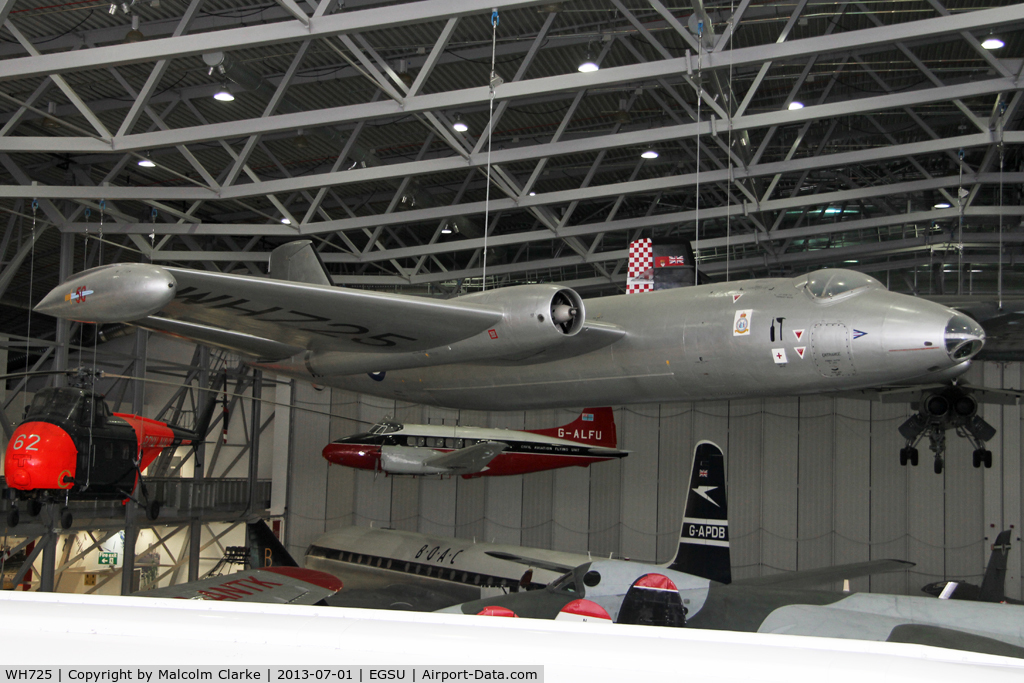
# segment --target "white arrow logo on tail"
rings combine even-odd
[[[708,495],[708,491],[714,490],[718,488],[717,486],[700,486],[691,490],[693,490],[696,493],[717,507],[720,507],[718,503],[711,499]]]

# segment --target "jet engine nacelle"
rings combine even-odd
[[[503,311],[503,320],[480,336],[458,343],[465,350],[479,348],[486,358],[497,360],[522,360],[556,346],[566,339],[579,333],[585,322],[585,308],[581,296],[572,289],[560,286],[539,284],[510,287],[469,295],[459,299],[492,307]]]

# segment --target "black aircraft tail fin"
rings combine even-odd
[[[992,551],[980,590],[979,600],[987,602],[1002,602],[1005,596],[1004,589],[1005,576],[1007,569],[1007,559],[1010,548],[1010,530],[1003,530],[998,535],[992,546]]]
[[[720,448],[710,441],[700,441],[695,448],[690,480],[685,506],[678,552],[667,568],[723,583],[731,583],[731,563],[729,543],[724,456]]]
[[[258,519],[247,524],[247,531],[250,562],[249,566],[254,569],[265,567],[299,567],[296,562],[262,519]]]

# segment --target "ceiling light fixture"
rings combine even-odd
[[[441,234],[452,234],[452,230],[449,224],[447,223],[442,227],[441,232]]]
[[[644,159],[652,160],[658,158],[660,154],[656,150],[652,149],[647,149],[646,151],[642,152],[640,156]]]
[[[45,128],[50,129],[56,129],[61,127],[61,125],[55,118],[57,114],[57,104],[53,101],[49,101],[47,108],[47,112],[51,118],[44,118],[41,125]]]
[[[589,56],[578,66],[578,71],[581,73],[590,73],[598,71],[600,67],[596,62],[592,61]]]
[[[285,225],[291,225],[291,221],[289,218],[285,217],[280,219],[280,222]]]
[[[791,101],[788,106],[788,110],[798,110],[804,108],[804,104],[798,101]]]
[[[989,34],[981,44],[982,47],[987,50],[994,50],[1002,48],[1005,44],[1003,40],[992,34]]]
[[[139,29],[139,25],[140,23],[138,15],[132,15],[131,30],[127,32],[123,42],[127,44],[143,41],[145,37],[143,33]]]
[[[147,156],[138,160],[137,165],[141,167],[148,168],[153,168],[157,165]]]
[[[455,120],[452,125],[453,129],[458,132],[464,132],[468,131],[468,126],[462,119],[461,114],[457,114]]]
[[[226,86],[224,88],[213,95],[214,99],[215,99],[221,102],[229,102],[234,101],[235,97],[233,95]]]
[[[933,205],[933,209],[947,209],[951,208],[951,204],[947,202],[939,202]]]

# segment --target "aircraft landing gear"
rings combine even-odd
[[[20,519],[20,513],[16,507],[13,507],[8,511],[6,520],[8,527],[12,528],[18,526]]]
[[[42,503],[37,499],[34,498],[29,500],[28,505],[28,511],[29,515],[35,517],[39,515],[42,509]]]
[[[919,460],[919,454],[917,448],[911,446],[907,446],[900,450],[900,462],[901,466],[907,466],[908,463],[915,467],[918,466]]]
[[[156,500],[151,500],[146,507],[146,514],[147,518],[151,521],[155,521],[158,517],[161,509],[161,505],[160,501]]]
[[[941,474],[944,467],[943,456],[946,449],[946,432],[951,429],[961,438],[965,438],[974,446],[973,464],[975,468],[983,466],[990,469],[992,460],[991,452],[984,445],[995,436],[996,430],[977,414],[978,402],[968,388],[953,385],[942,389],[923,392],[919,401],[913,402],[911,407],[918,412],[910,416],[899,428],[899,432],[906,440],[906,447],[901,450],[901,464],[905,466],[908,461],[916,465],[916,459],[910,456],[916,453],[916,446],[924,437],[928,437],[930,449],[935,455],[934,472]]]
[[[983,448],[979,448],[973,451],[973,467],[980,468],[983,464],[985,468],[991,468],[992,464],[992,452]]]

